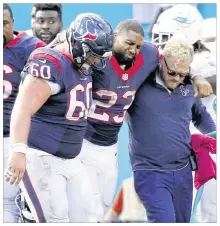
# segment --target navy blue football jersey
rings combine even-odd
[[[4,123],[4,127],[3,131],[4,137],[9,136],[9,131],[11,112],[13,108],[14,103],[17,96],[19,86],[21,79],[20,73],[21,73],[32,51],[39,47],[41,47],[46,44],[35,37],[31,37],[22,32],[18,32],[14,31],[15,38],[6,44],[3,49],[3,77],[4,75],[3,82],[3,103]]]
[[[52,94],[44,104],[32,118],[30,132],[28,140],[28,145],[33,148],[38,149],[63,158],[73,158],[78,155],[81,149],[82,142],[87,124],[86,118],[91,101],[91,91],[92,87],[91,76],[86,76],[82,74],[75,68],[74,69],[73,61],[70,55],[62,53],[55,49],[44,47],[46,48],[40,48],[32,53],[27,64],[24,69],[23,73],[24,77],[29,74],[33,76],[43,78],[44,80],[52,82],[58,85],[60,89],[56,92]]]
[[[122,69],[113,55],[107,63],[103,71],[96,72],[93,76],[93,101],[88,116],[88,124],[85,136],[86,139],[95,144],[105,146],[110,146],[117,142],[119,131],[122,125],[125,114],[134,99],[136,91],[145,80],[149,76],[151,72],[155,70],[159,62],[159,54],[157,48],[153,45],[151,43],[145,42],[132,67],[127,70]]]

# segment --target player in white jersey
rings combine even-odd
[[[194,46],[194,59],[191,65],[191,73],[194,75],[198,74],[202,76],[208,80],[211,78],[215,78],[216,72],[216,63],[213,57],[212,50],[207,47],[202,41],[203,18],[201,14],[196,7],[189,4],[178,4],[163,12],[159,17],[156,24],[154,24],[152,31],[152,42],[153,42],[161,47],[161,51],[167,41],[175,35],[183,35],[186,40]],[[215,99],[215,95],[211,94],[209,97],[203,98],[203,102],[207,108],[213,119],[216,123],[216,118],[215,113],[213,109],[213,102]],[[192,124],[190,129],[192,133],[199,132]]]
[[[211,65],[215,66],[216,68],[216,48],[217,50],[216,41],[216,18],[208,18],[203,21],[202,36],[202,40],[209,49],[211,52],[212,61],[210,61]],[[213,88],[213,91],[215,95],[216,93],[216,73],[215,76],[212,76],[208,78]]]
[[[200,222],[217,222],[217,208],[216,210],[217,202],[217,183],[215,179],[213,178],[204,184],[203,189],[202,195],[196,212],[197,220]],[[202,39],[205,44],[211,51],[211,57],[212,61],[210,61],[210,64],[212,64],[216,67],[216,18],[209,18],[203,21],[202,38]],[[209,81],[213,88],[213,91],[216,95],[216,73],[215,76],[208,77]],[[213,106],[211,106],[212,101],[209,108],[213,107],[213,113],[214,111],[216,114],[215,107],[216,97],[215,95],[211,95],[210,97],[215,96]],[[210,154],[211,158],[216,162],[216,155],[212,154]],[[204,98],[209,100],[209,96],[208,98]]]
[[[215,42],[216,36],[216,22],[215,18],[210,19],[212,20],[208,19],[204,20],[202,25],[201,34],[201,40],[204,44],[206,48],[202,49],[202,51],[199,51],[195,52],[194,60],[192,64],[192,68],[196,71],[194,72],[198,74],[198,73],[208,80],[212,86],[213,90],[213,94],[208,97],[204,98],[202,100],[211,116],[215,122],[216,124],[216,114],[213,105],[216,99],[216,40]],[[191,132],[194,132],[193,128]],[[198,132],[197,129],[196,132]],[[208,50],[205,49],[207,48]]]
[[[156,24],[153,26],[152,33],[152,41],[161,47],[161,52],[167,40],[168,40],[174,36],[180,35],[184,37],[189,43],[193,44],[194,48],[194,59],[191,65],[191,70],[192,74],[196,75],[200,75],[207,79],[211,83],[214,93],[214,94],[202,99],[203,103],[206,107],[211,116],[216,124],[216,115],[213,106],[215,102],[216,98],[216,54],[215,55],[216,49],[215,39],[216,37],[216,27],[214,19],[208,21],[204,20],[197,8],[189,4],[178,4],[163,12],[159,17]],[[199,221],[204,222],[216,222],[216,203],[210,203],[210,197],[207,195],[212,193],[212,196],[216,196],[216,180],[212,179],[205,184],[203,194],[200,203],[201,209],[199,206],[200,216]],[[191,123],[190,129],[192,133],[200,133]],[[194,188],[194,196],[196,195],[196,191]]]

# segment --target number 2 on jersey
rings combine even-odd
[[[113,115],[113,114],[103,110],[102,113],[97,113],[97,108],[102,109],[108,109],[112,107],[115,105],[119,98],[118,94],[116,92],[109,90],[99,90],[95,93],[101,98],[104,96],[109,98],[109,102],[105,103],[99,100],[93,100],[92,105],[89,111],[88,117],[94,119],[105,122],[109,122],[111,120],[116,123],[120,123],[119,124],[123,122],[127,109],[130,107],[134,99],[136,91],[134,90],[130,90],[125,92],[121,97],[123,99],[128,101],[128,105],[127,103],[123,108],[122,112],[118,113],[120,114]]]

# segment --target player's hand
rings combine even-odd
[[[63,43],[66,41],[66,35],[65,31],[62,32],[57,34],[55,38],[52,42],[47,45],[47,47],[51,47],[58,44]]]
[[[22,153],[17,152],[13,152],[13,153],[9,161],[8,168],[7,172],[5,172],[6,181],[9,182],[11,183],[9,184],[19,184],[22,179],[24,175],[24,173],[26,169],[26,155]]]
[[[195,94],[194,96],[199,98],[203,98],[208,96],[212,94],[213,92],[212,87],[209,82],[202,77],[203,76],[197,75],[193,78],[194,84],[194,90]]]

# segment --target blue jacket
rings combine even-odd
[[[167,89],[156,81],[158,71],[151,75],[139,89],[136,94],[134,102],[128,111],[129,115],[128,119],[129,133],[129,150],[130,158],[133,170],[177,170],[187,165],[192,148],[191,141],[191,136],[189,128],[190,121],[192,120],[195,126],[203,133],[208,133],[216,130],[215,124],[205,107],[202,103],[200,99],[194,97],[193,85],[189,79],[177,87],[174,91],[169,93]]]

